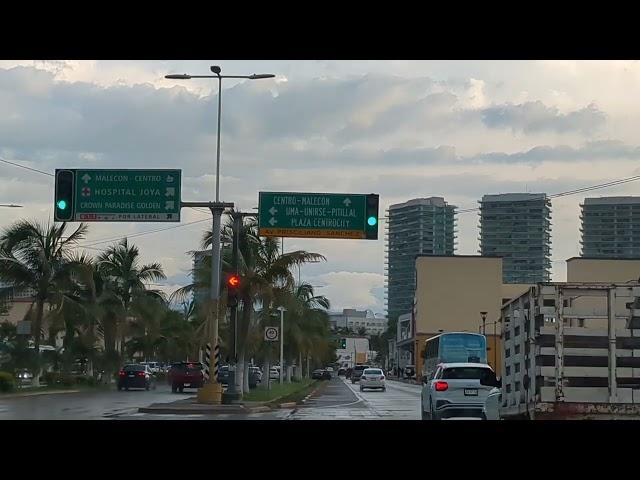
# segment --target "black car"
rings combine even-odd
[[[118,377],[117,388],[119,391],[123,389],[128,390],[131,388],[143,388],[147,390],[156,388],[156,380],[154,375],[146,365],[134,364],[127,364],[119,372]]]
[[[228,385],[229,375],[229,367],[228,365],[224,365],[219,367],[218,374],[218,379],[219,383],[224,385]]]
[[[356,365],[353,369],[350,376],[352,383],[353,384],[360,380],[360,378],[362,374],[365,369],[370,368],[368,365]]]
[[[312,372],[312,379],[325,380],[330,380],[331,378],[331,374],[329,371],[322,369],[317,369]]]

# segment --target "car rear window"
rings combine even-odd
[[[354,371],[359,371],[367,369],[369,367],[363,366],[356,366],[354,369]]]
[[[177,364],[172,364],[171,368],[177,370],[177,371],[196,370],[202,370],[202,365],[199,363],[175,363]]]
[[[364,370],[363,374],[368,375],[382,375],[382,371],[379,369],[367,369],[365,370]]]
[[[481,379],[489,370],[485,368],[471,367],[454,367],[443,370],[442,379]]]
[[[145,371],[145,365],[127,365],[122,369],[125,371]]]

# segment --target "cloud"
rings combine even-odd
[[[384,276],[380,274],[359,272],[336,271],[313,277],[307,277],[307,281],[315,285],[327,285],[323,288],[317,286],[316,293],[324,295],[331,300],[331,311],[340,311],[345,308],[371,309],[377,312],[384,310],[380,297],[374,294],[374,290],[378,291],[383,286]]]
[[[508,128],[529,133],[547,131],[562,133],[576,131],[586,134],[591,134],[603,126],[606,121],[606,115],[593,104],[579,110],[569,112],[561,115],[556,107],[548,107],[540,101],[534,101],[516,105],[510,104],[493,106],[482,110],[482,123],[491,128]]]

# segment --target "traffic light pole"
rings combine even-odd
[[[232,356],[229,371],[228,387],[222,398],[222,402],[226,404],[242,398],[241,394],[236,387],[235,381],[236,377],[237,359],[237,318],[238,302],[234,301],[230,306],[230,314],[231,340],[232,346],[231,350]],[[239,275],[239,251],[240,231],[242,227],[242,222],[243,216],[239,211],[232,214],[233,220],[233,233],[232,256],[232,267],[236,275]]]
[[[211,275],[211,290],[210,294],[211,304],[210,335],[213,352],[212,353],[209,380],[198,392],[197,398],[198,403],[219,404],[222,402],[222,386],[218,380],[217,362],[219,357],[219,342],[218,338],[219,314],[220,286],[220,260],[221,228],[221,218],[222,214],[226,208],[233,208],[234,204],[226,202],[181,202],[181,207],[208,207],[212,213],[213,220],[212,227],[212,252]]]

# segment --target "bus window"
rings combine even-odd
[[[451,333],[453,334],[442,335],[441,340],[440,357],[442,362],[451,363],[486,363],[487,359],[486,350],[486,341],[484,336],[478,335],[463,334]]]

